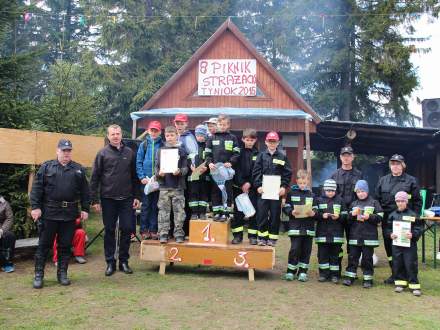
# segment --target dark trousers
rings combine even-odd
[[[191,214],[204,214],[207,212],[208,200],[208,196],[210,192],[207,181],[203,178],[195,181],[188,181],[188,196],[189,200],[188,202]]]
[[[342,244],[328,243],[318,243],[318,254],[319,272],[320,276],[323,276],[327,278],[332,277],[339,277],[340,273],[339,259],[339,254]]]
[[[231,222],[231,228],[233,234],[239,233],[243,233],[245,220],[243,212],[240,211],[239,212],[234,202],[234,216]],[[257,235],[257,225],[256,214],[248,219],[248,238],[254,237],[255,239]],[[253,189],[249,189],[249,197],[254,208],[257,209],[257,192]],[[241,194],[242,192],[241,188],[234,187],[233,192],[234,190],[234,198]]]
[[[211,187],[211,191],[212,209],[214,214],[223,214],[227,216],[233,212],[232,206],[233,200],[233,185],[232,180],[225,181],[225,187],[227,195],[227,199],[226,208],[224,207],[222,199],[222,193],[218,186],[215,182],[212,182]]]
[[[374,247],[368,246],[360,246],[350,245],[350,251],[348,261],[348,265],[346,269],[345,275],[349,278],[354,280],[356,277],[357,270],[359,263],[359,259],[362,254],[362,259],[361,266],[363,273],[363,281],[372,281],[373,279],[374,270],[373,265],[373,261]]]
[[[12,262],[12,261],[14,254],[15,244],[16,238],[13,232],[9,231],[4,231],[2,236],[0,239],[0,265],[1,265]]]
[[[346,251],[348,257],[350,249],[349,240],[349,236],[350,226],[347,222],[347,217],[350,215],[345,214],[340,217],[345,217],[343,222],[343,226],[345,234],[346,242]],[[339,246],[338,261],[339,271],[339,275],[341,275],[342,266],[343,254],[343,247],[341,243]]]
[[[39,231],[39,241],[35,257],[35,268],[36,272],[43,272],[47,256],[54,243],[55,235],[57,238],[58,266],[58,270],[67,271],[69,259],[70,259],[72,242],[76,226],[74,221],[54,221],[42,219],[40,223]]]
[[[140,219],[140,233],[144,232],[148,230],[148,231],[156,233],[158,229],[158,205],[157,207],[159,196],[159,191],[155,191],[147,195],[142,192],[142,203]]]
[[[102,217],[105,230],[104,239],[104,244],[105,258],[107,263],[115,263],[116,237],[116,224],[119,217],[120,242],[119,240],[119,262],[127,262],[129,258],[130,236],[134,225],[133,223],[134,219],[133,214],[134,213],[133,206],[133,198],[128,198],[121,200],[102,198],[101,202],[102,208]]]
[[[278,239],[279,229],[280,224],[281,202],[280,200],[265,200],[258,196],[257,205],[257,218],[258,238],[263,239],[267,239],[267,238],[275,240]]]
[[[291,243],[291,247],[289,252],[288,261],[288,268],[287,272],[295,274],[297,273],[306,273],[309,267],[310,255],[311,255],[313,238],[310,236],[290,236]]]
[[[409,247],[392,246],[393,264],[393,276],[395,281],[395,285],[402,286],[409,286],[410,289],[420,289],[420,285],[418,279],[418,266],[417,243],[412,241],[411,242],[411,246]]]
[[[384,246],[390,267],[393,269],[393,262],[392,241],[390,237],[385,234],[386,230],[385,229],[388,225],[388,219],[389,213],[384,213],[384,215],[383,219],[381,223],[382,227],[382,231]]]

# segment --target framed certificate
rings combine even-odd
[[[281,176],[275,175],[263,175],[262,188],[263,188],[262,199],[277,200],[280,198],[279,194],[281,183]]]
[[[178,148],[171,148],[169,149],[160,149],[160,170],[164,173],[173,173],[178,170],[178,163],[179,159]]]

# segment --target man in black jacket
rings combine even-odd
[[[389,161],[390,173],[380,178],[375,190],[376,197],[383,209],[384,213],[382,224],[382,231],[385,249],[391,270],[393,268],[392,253],[392,240],[386,233],[388,225],[388,218],[391,213],[397,209],[397,208],[394,198],[397,192],[402,191],[407,193],[409,197],[408,207],[418,215],[420,215],[422,204],[422,200],[420,194],[420,189],[416,178],[406,173],[405,172],[406,166],[404,157],[402,155],[394,154]],[[385,280],[385,284],[393,284],[395,279],[391,276]]]
[[[136,156],[133,151],[122,143],[122,129],[117,125],[110,125],[108,129],[107,137],[110,143],[98,152],[95,159],[91,180],[91,186],[92,206],[96,212],[100,212],[102,207],[102,216],[105,229],[104,242],[105,257],[107,264],[105,275],[110,276],[116,271],[116,261],[115,257],[116,243],[115,234],[116,228],[116,224],[119,218],[120,241],[119,256],[119,270],[131,275],[132,271],[128,264],[130,241],[130,235],[132,231],[134,218],[132,210],[139,207],[140,192],[136,171]]]
[[[343,203],[342,207],[344,210],[348,210],[352,202],[357,199],[354,190],[354,188],[357,181],[363,178],[362,172],[353,167],[354,155],[353,149],[349,146],[346,146],[341,149],[340,153],[341,167],[336,170],[331,176],[330,178],[336,181],[337,187],[337,193],[341,198]],[[349,232],[349,226],[346,220],[347,215],[345,211],[341,215],[342,221],[344,228],[347,244],[347,255],[349,252],[349,246],[348,242]],[[341,248],[339,258],[339,270],[342,270],[343,249]]]
[[[43,287],[44,269],[47,256],[57,234],[58,249],[57,280],[62,285],[69,285],[70,281],[67,276],[67,271],[71,250],[71,245],[75,229],[75,219],[79,216],[83,221],[88,218],[90,199],[89,187],[86,177],[84,168],[79,164],[71,160],[72,143],[68,140],[62,139],[58,142],[57,159],[44,162],[37,173],[31,189],[30,200],[32,209],[31,214],[34,221],[38,221],[39,233],[39,242],[35,257],[35,275],[33,287],[39,289]]]

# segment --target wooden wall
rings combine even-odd
[[[73,160],[81,164],[86,167],[92,167],[97,151],[104,146],[104,137],[85,136],[37,131],[20,130],[0,128],[0,163],[20,164],[37,165],[43,163],[44,161],[56,158],[56,150],[58,142],[61,138],[69,139],[73,145],[73,149],[72,156]]]

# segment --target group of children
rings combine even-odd
[[[141,233],[143,239],[158,238],[161,243],[167,243],[169,235],[172,209],[174,220],[174,236],[177,243],[184,243],[185,197],[189,207],[191,220],[205,219],[209,203],[215,221],[225,221],[230,219],[233,237],[232,244],[242,243],[245,220],[244,214],[238,211],[233,202],[238,194],[247,193],[257,213],[248,220],[248,237],[250,245],[275,246],[278,239],[281,210],[290,218],[288,234],[291,240],[287,270],[284,279],[290,281],[297,279],[303,282],[308,280],[307,274],[314,236],[318,247],[319,281],[338,283],[341,277],[340,252],[344,239],[344,227],[350,227],[347,239],[349,254],[348,263],[344,276],[343,285],[351,286],[357,278],[357,269],[360,262],[363,273],[363,288],[370,288],[373,283],[373,249],[379,245],[377,228],[384,215],[380,203],[370,196],[367,181],[358,180],[355,187],[356,199],[347,210],[340,196],[336,194],[337,184],[332,178],[324,182],[322,196],[315,197],[310,189],[310,178],[305,170],[298,171],[295,185],[290,187],[292,171],[285,152],[279,149],[279,135],[275,132],[269,132],[265,139],[266,150],[259,151],[257,147],[257,132],[253,129],[244,129],[240,143],[235,135],[229,132],[230,118],[224,114],[195,127],[195,138],[188,129],[188,117],[184,114],[177,114],[174,119],[175,126],[169,126],[164,129],[165,141],[160,140],[161,128],[159,121],[151,121],[148,127],[148,136],[138,149],[137,160],[137,174],[143,185],[148,184],[153,177],[159,184],[159,190],[144,196],[141,218]],[[408,198],[406,192],[399,192],[395,197],[398,209],[390,215],[388,236],[395,240],[398,234],[393,232],[392,221],[411,221],[411,232],[407,234],[412,243],[410,247],[393,246],[393,274],[396,280],[396,292],[400,292],[408,285],[415,295],[421,295],[417,274],[417,240],[422,231],[422,226],[415,213],[407,208]],[[178,169],[173,173],[161,173],[160,168],[160,148],[177,148],[179,156]],[[263,199],[263,179],[265,175],[280,176],[279,199]],[[220,167],[234,170],[233,179],[224,181],[220,187],[210,176]]]
[[[373,264],[374,248],[379,246],[378,233],[378,225],[382,222],[383,212],[380,203],[370,196],[368,184],[365,180],[358,180],[355,186],[356,200],[352,202],[349,209],[344,209],[342,199],[336,194],[337,186],[333,179],[329,179],[324,182],[322,196],[315,198],[309,189],[307,172],[300,170],[297,175],[296,183],[288,194],[282,211],[289,216],[289,229],[288,234],[291,240],[291,247],[289,253],[287,271],[283,279],[290,281],[297,279],[304,282],[308,280],[307,273],[312,247],[313,236],[318,246],[319,282],[329,281],[338,284],[341,276],[339,256],[344,239],[344,226],[348,224],[349,232],[347,240],[349,247],[348,263],[344,276],[343,284],[350,287],[357,278],[357,269],[360,262],[363,273],[363,288],[372,288],[374,271]],[[386,235],[393,240],[397,239],[398,233],[393,232],[393,222],[407,221],[411,222],[411,230],[405,233],[406,239],[410,240],[410,247],[393,245],[393,276],[395,280],[395,291],[400,293],[408,286],[415,296],[421,296],[420,284],[417,275],[417,241],[422,233],[423,226],[421,221],[414,212],[408,208],[408,193],[401,191],[395,195],[397,210],[391,213],[386,230]],[[305,206],[309,205],[306,216],[299,217],[295,205]]]

